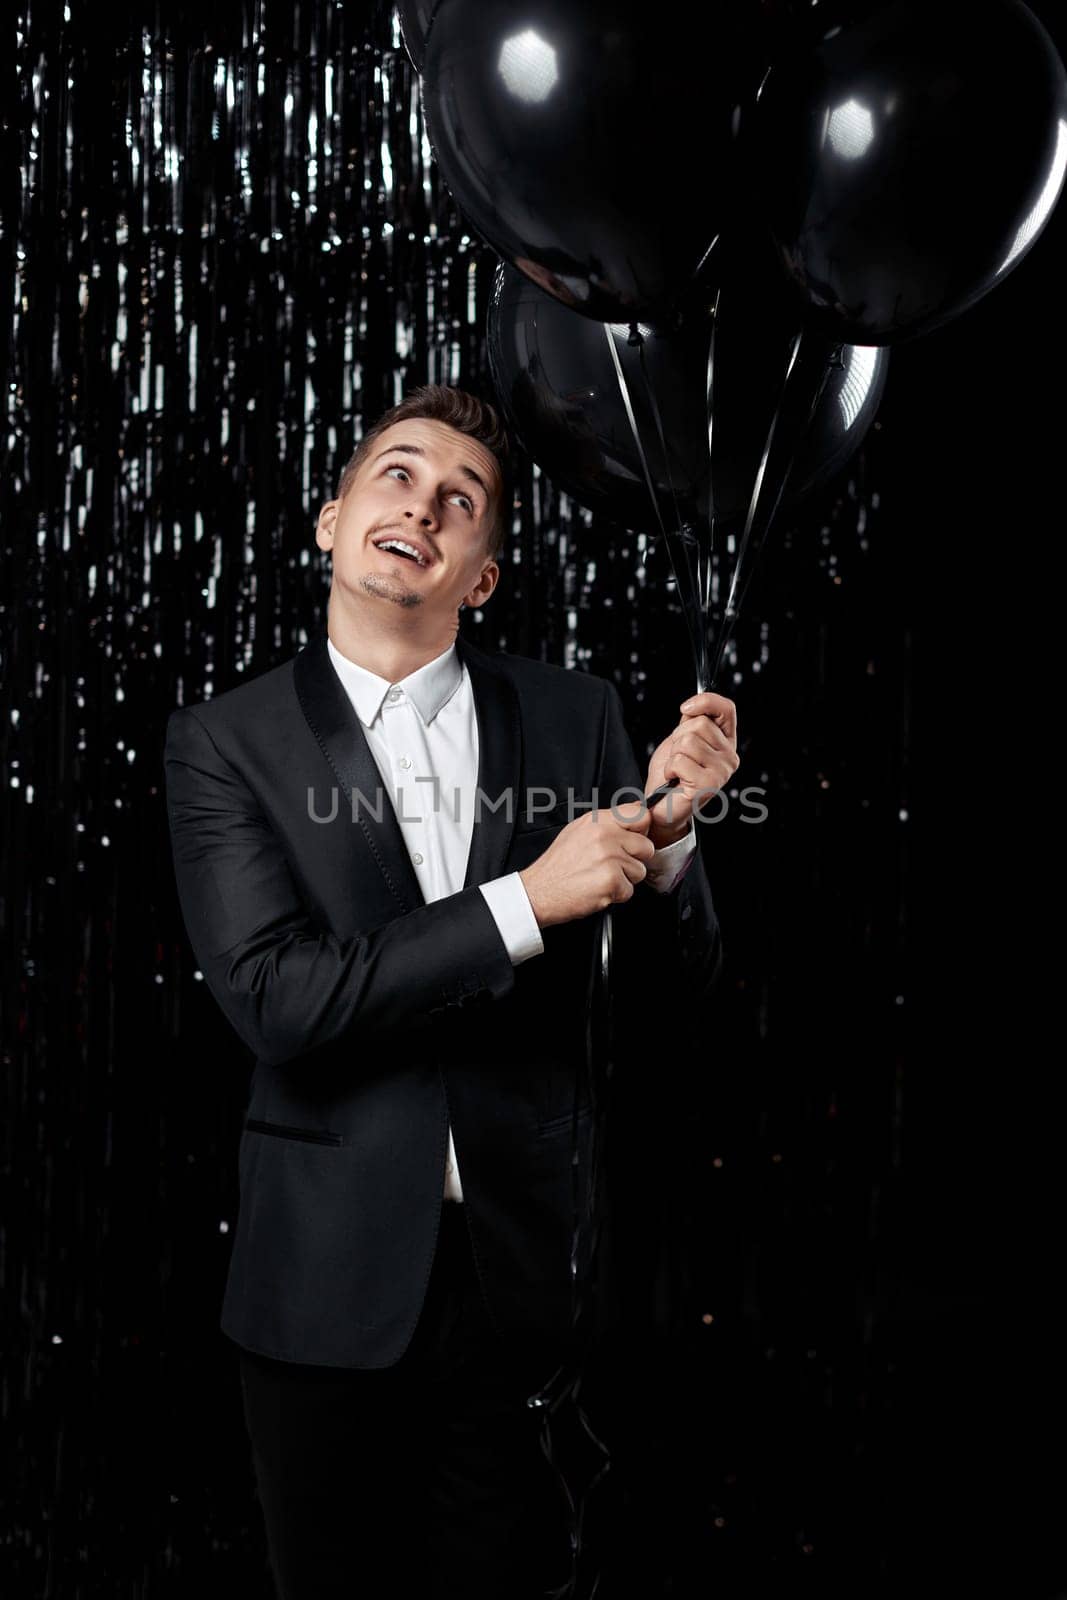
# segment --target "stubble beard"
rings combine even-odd
[[[410,608],[422,604],[424,597],[420,593],[382,574],[372,573],[361,575],[358,581],[359,588],[368,595],[384,598],[402,607]]]

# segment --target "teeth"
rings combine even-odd
[[[376,548],[383,549],[394,547],[412,555],[421,566],[426,564],[425,559],[416,548],[402,541],[394,539],[376,542]]]

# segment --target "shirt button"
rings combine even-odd
[[[402,690],[393,688],[388,691],[386,698],[389,703],[394,703],[400,699]]]
[[[399,766],[404,769],[409,769],[412,765],[411,760],[405,756],[399,759]]]
[[[416,852],[412,858],[415,865],[419,865],[423,863],[423,854]]]

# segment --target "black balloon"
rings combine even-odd
[[[983,0],[982,5],[912,4],[883,8],[845,27],[830,28],[816,47],[779,59],[768,75],[743,138],[757,209],[770,226],[784,266],[803,296],[813,321],[827,336],[861,344],[889,344],[925,333],[951,320],[1002,281],[1036,242],[1060,193],[1067,164],[1067,74],[1046,29],[1018,0]]]
[[[401,0],[396,7],[405,48],[417,71],[422,74],[427,39],[437,0]]]
[[[489,307],[487,338],[491,373],[507,420],[530,455],[559,487],[581,504],[631,528],[659,530],[603,325],[576,316],[509,266],[499,266]],[[768,432],[780,395],[796,325],[780,302],[765,298],[766,275],[758,272],[722,291],[716,336],[712,483],[718,522],[733,523],[745,516]],[[706,390],[710,317],[693,310],[681,328],[665,334],[639,324],[644,346],[630,345],[628,324],[607,325],[618,351],[663,520],[669,528],[677,525],[671,478],[683,522],[694,523],[706,515],[709,475]],[[857,449],[874,418],[887,379],[887,350],[844,347],[829,373],[822,399],[796,456],[785,500],[787,506],[828,481]],[[641,367],[642,348],[648,381],[660,413],[669,454],[665,462]]]
[[[422,91],[428,131],[442,175],[464,216],[501,256],[562,302],[592,318],[667,321],[728,216],[741,105],[752,99],[766,66],[755,34],[745,26],[752,7],[724,0],[702,6],[699,34],[687,26],[676,11],[627,0],[439,0],[426,46]]]

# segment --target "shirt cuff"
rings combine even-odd
[[[695,821],[691,815],[688,832],[675,842],[657,850],[647,864],[646,878],[641,880],[658,893],[665,894],[671,892],[682,879],[689,867],[697,849]]]
[[[526,891],[518,871],[479,885],[514,966],[544,951],[543,939]]]

